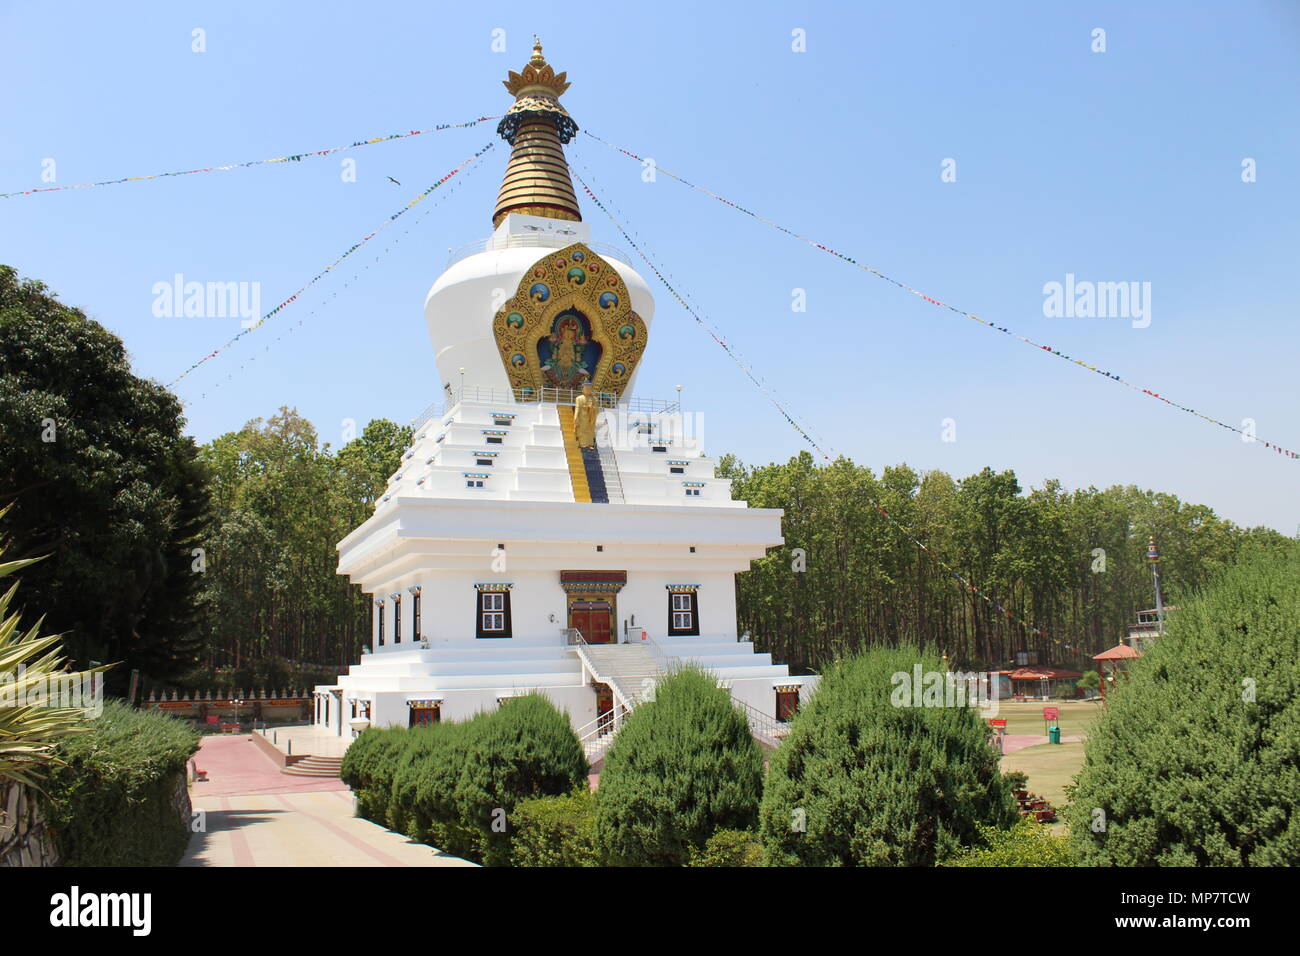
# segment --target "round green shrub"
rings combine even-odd
[[[1053,835],[1048,827],[1037,823],[1029,817],[1024,817],[1008,830],[982,826],[979,828],[981,843],[955,854],[938,865],[956,867],[1052,867],[1075,866],[1079,863],[1069,847],[1067,837]]]
[[[401,793],[397,798],[403,801],[407,824],[401,831],[415,839],[437,847],[448,854],[478,861],[480,857],[475,834],[460,818],[456,797],[456,789],[465,770],[476,737],[494,714],[481,712],[468,720],[438,724],[439,731],[429,739],[437,745],[419,751],[415,760],[399,770]],[[396,810],[390,816],[399,818]]]
[[[494,866],[509,863],[512,834],[509,814],[520,801],[535,797],[565,794],[586,783],[589,765],[568,719],[544,695],[532,694],[509,701],[497,711],[481,713],[466,721],[441,723],[424,727],[367,730],[350,746],[341,771],[343,779],[357,791],[359,814],[452,854]]]
[[[457,746],[464,734],[467,726],[457,723],[439,723],[404,730],[400,738],[402,744],[393,750],[386,778],[391,782],[386,791],[385,816],[380,822],[421,842],[430,842],[432,821],[425,809],[426,791],[432,778],[437,778],[439,787],[452,788],[459,768],[458,755],[464,750]]]
[[[686,670],[659,681],[653,699],[638,706],[627,719],[607,753],[595,801],[597,846],[604,861],[614,865],[682,866],[719,829],[746,829],[754,826],[762,790],[762,755],[752,736],[746,717],[735,708],[727,691],[717,687],[716,680],[697,670]]]
[[[567,794],[587,782],[589,767],[580,743],[568,718],[542,694],[532,694],[510,700],[481,724],[469,741],[454,792],[455,816],[461,825],[475,834],[474,856],[486,865],[504,865],[509,863],[511,834],[508,817],[519,801],[533,797]]]
[[[595,845],[594,805],[591,790],[584,786],[567,795],[535,798],[520,802],[510,817],[514,837],[511,842],[511,861],[513,865],[523,867],[592,867],[600,865]]]
[[[395,754],[405,746],[408,734],[405,728],[372,728],[365,731],[349,745],[341,762],[340,779],[356,793],[358,816],[385,825],[392,778],[395,769]]]
[[[1300,550],[1259,554],[1226,570],[1214,585],[1171,615],[1165,632],[1107,693],[1107,706],[1090,732],[1081,769],[1066,812],[1072,846],[1084,864],[1107,866],[1295,866],[1300,858]]]
[[[987,744],[987,729],[977,710],[960,706],[912,706],[928,702],[919,695],[903,704],[896,691],[904,686],[894,675],[933,674],[946,673],[939,659],[910,648],[878,649],[844,661],[826,673],[817,692],[795,717],[789,735],[770,759],[761,814],[761,830],[771,865],[927,866],[979,840],[978,825],[1007,828],[1016,820],[1010,789],[999,770],[998,757]]]
[[[708,840],[702,850],[693,852],[687,865],[694,867],[756,867],[764,865],[764,849],[761,836],[753,831],[729,830],[717,830]]]

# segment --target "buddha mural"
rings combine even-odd
[[[493,334],[512,390],[519,401],[537,401],[546,393],[545,401],[570,400],[589,382],[599,397],[619,398],[630,383],[647,341],[646,323],[630,308],[630,296],[618,270],[580,242],[540,257],[522,274],[513,296],[500,307],[493,318]]]
[[[568,309],[559,314],[553,322],[550,334],[539,342],[538,349],[542,372],[547,386],[564,389],[579,389],[590,381],[601,352],[600,345],[592,340],[585,318],[576,309]]]

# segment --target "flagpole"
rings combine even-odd
[[[1161,590],[1159,567],[1159,556],[1154,537],[1150,537],[1148,547],[1148,559],[1151,563],[1155,592],[1158,629],[1158,633],[1163,637],[1164,625],[1164,619],[1163,600]]]

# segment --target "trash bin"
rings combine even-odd
[[[1061,733],[1059,725],[1053,725],[1048,728],[1049,743],[1054,744],[1061,744]]]

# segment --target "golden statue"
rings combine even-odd
[[[575,433],[577,442],[580,448],[594,448],[596,444],[595,436],[597,419],[599,409],[590,384],[586,384],[575,400]]]

